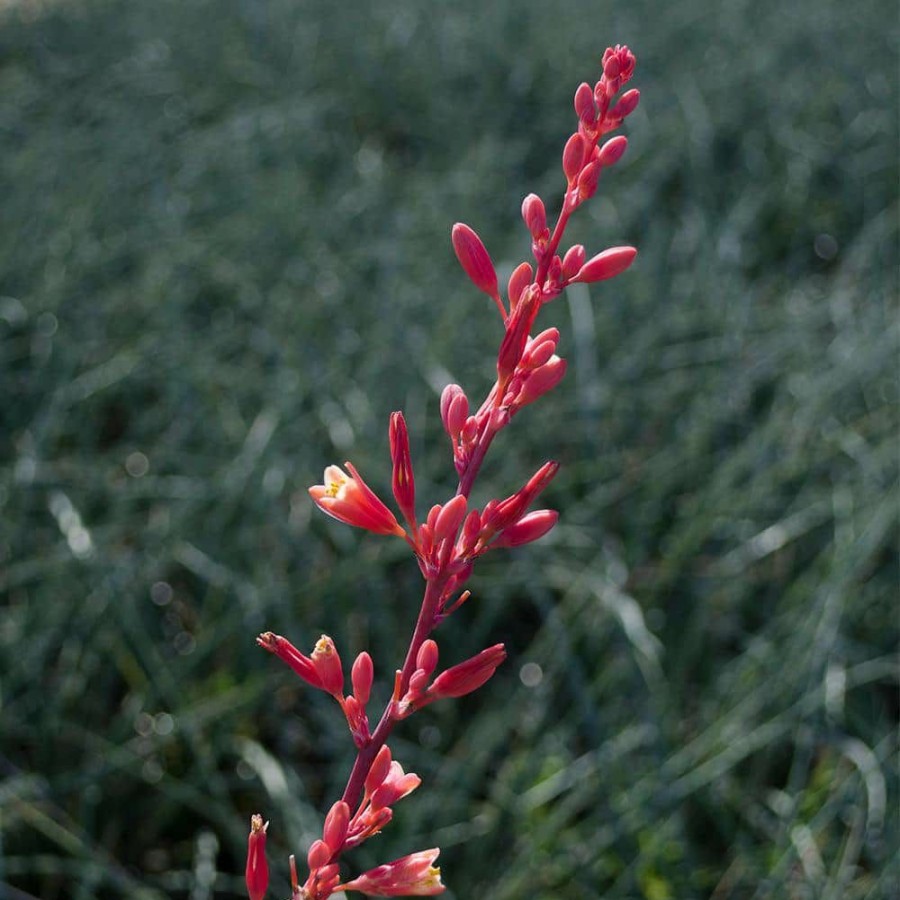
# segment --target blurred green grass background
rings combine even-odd
[[[386,494],[388,413],[402,407],[410,424],[422,506],[443,499],[455,483],[436,408],[440,387],[456,379],[475,397],[488,387],[499,330],[495,312],[458,269],[448,242],[454,220],[475,226],[506,273],[528,253],[518,204],[533,189],[555,204],[574,87],[596,77],[603,47],[621,41],[636,50],[642,105],[628,123],[629,152],[572,228],[590,252],[628,241],[641,249],[630,274],[555,301],[543,321],[559,326],[571,370],[552,401],[524,412],[496,445],[480,497],[509,494],[548,456],[564,463],[548,498],[564,515],[544,543],[486,560],[471,583],[476,597],[438,634],[447,664],[503,639],[510,660],[479,695],[430,708],[398,730],[394,755],[425,781],[383,836],[352,855],[353,870],[438,844],[450,899],[896,898],[898,641],[897,13],[890,2],[659,2],[318,3],[307,0],[7,2],[0,21],[0,511],[0,895],[13,899],[239,897],[249,814],[269,817],[274,896],[287,896],[287,853],[303,855],[349,771],[350,743],[334,710],[253,645],[256,632],[272,628],[307,648],[325,630],[349,660],[364,647],[373,653],[382,701],[416,616],[420,578],[401,547],[312,515],[306,491],[327,463],[350,459]]]

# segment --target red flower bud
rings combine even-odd
[[[434,523],[434,540],[436,544],[446,539],[455,540],[458,529],[466,514],[467,508],[467,498],[463,495],[457,495],[447,503],[443,505]]]
[[[562,277],[566,280],[570,279],[579,271],[585,260],[586,253],[583,245],[577,244],[569,249],[565,255],[562,262]]]
[[[311,660],[321,680],[323,690],[337,697],[341,697],[343,693],[344,679],[340,658],[333,641],[328,635],[322,635],[317,643],[311,656]]]
[[[588,148],[585,140],[581,134],[575,133],[568,140],[563,151],[562,162],[563,170],[569,184],[573,183],[580,173],[585,157]]]
[[[515,400],[516,407],[520,408],[533,402],[554,388],[564,377],[567,367],[566,360],[552,354],[545,363],[531,372],[525,380]]]
[[[363,651],[356,658],[351,671],[351,676],[354,696],[363,707],[368,703],[373,680],[373,665],[372,658],[367,652]]]
[[[410,451],[408,434],[404,418],[401,412],[393,412],[390,417],[389,438],[392,462],[392,487],[395,500],[410,528],[414,530],[416,525],[415,512],[415,484]]]
[[[430,639],[424,641],[418,652],[416,661],[417,669],[425,672],[430,677],[436,667],[438,660],[438,646],[434,640]]]
[[[321,840],[316,840],[310,847],[308,853],[307,860],[309,868],[313,872],[320,869],[328,864],[332,855],[332,851],[328,844]]]
[[[528,229],[534,240],[539,240],[547,229],[545,208],[541,198],[537,195],[532,193],[525,197],[522,204],[522,217]]]
[[[508,284],[508,295],[511,310],[515,309],[525,288],[532,283],[533,277],[533,270],[531,265],[524,261],[514,270],[510,277]]]
[[[460,697],[472,692],[489,680],[506,655],[503,644],[498,644],[443,672],[437,677],[428,690],[427,695],[431,700]]]
[[[619,135],[606,142],[599,150],[597,160],[602,167],[610,166],[616,163],[624,153],[627,147],[628,140],[624,135]]]
[[[248,840],[248,852],[245,876],[248,893],[250,900],[263,900],[267,890],[268,882],[268,868],[265,853],[266,836],[268,824],[263,822],[262,816],[256,814],[251,817],[251,828]]]
[[[635,248],[627,246],[623,246],[608,249],[596,255],[583,265],[572,281],[591,283],[608,279],[616,276],[628,269],[634,260],[637,252]]]
[[[452,243],[457,257],[463,269],[477,288],[493,298],[499,298],[497,277],[493,264],[487,251],[478,235],[468,225],[458,223],[453,226],[452,233]]]
[[[383,745],[373,761],[365,780],[365,795],[370,796],[381,785],[387,776],[392,762],[391,752],[387,745]]]
[[[591,198],[596,192],[601,169],[600,164],[596,161],[592,161],[582,169],[577,181],[578,189],[578,197],[581,202]]]
[[[450,438],[455,441],[463,427],[468,416],[469,406],[467,398],[462,388],[454,384],[445,386],[441,396],[440,407],[443,424]]]
[[[343,847],[349,829],[350,813],[349,807],[344,801],[338,801],[331,808],[326,818],[323,831],[323,837],[326,844],[330,849],[332,855],[339,853]]]
[[[588,127],[593,127],[596,122],[596,107],[594,102],[593,91],[588,83],[582,83],[576,91],[574,98],[574,105],[576,113],[581,121]]]
[[[610,113],[614,118],[623,119],[630,115],[638,105],[640,98],[640,91],[637,89],[631,89],[622,95]]]
[[[538,539],[550,531],[555,525],[558,519],[558,512],[551,510],[537,510],[527,514],[513,524],[507,527],[497,539],[491,544],[491,548],[513,547],[529,543]]]

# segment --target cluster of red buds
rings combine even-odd
[[[432,506],[422,521],[417,517],[414,476],[407,427],[402,412],[391,413],[389,429],[393,496],[404,524],[365,482],[351,463],[327,466],[322,484],[308,489],[315,504],[332,518],[374,533],[401,537],[412,550],[425,582],[424,598],[403,666],[395,672],[392,696],[372,730],[367,711],[375,671],[368,652],[358,653],[351,670],[351,693],[345,694],[345,674],[333,639],[323,634],[308,657],[285,638],[267,631],[258,637],[258,644],[285,662],[305,683],[334,697],[346,719],[358,753],[343,795],[326,816],[322,836],[307,850],[308,876],[301,886],[294,857],[290,857],[292,900],[324,900],[337,892],[358,891],[371,896],[426,896],[443,892],[436,849],[421,851],[379,866],[347,882],[340,881],[340,856],[382,830],[392,820],[394,804],[417,788],[421,780],[393,760],[387,742],[394,725],[437,699],[462,697],[487,683],[507,654],[500,643],[437,674],[439,644],[430,636],[441,621],[460,607],[471,594],[464,589],[476,559],[489,550],[535,542],[553,528],[559,515],[555,510],[530,508],[556,475],[558,463],[546,462],[520,489],[504,499],[489,500],[481,509],[470,506],[470,493],[492,441],[518,411],[552,390],[563,379],[567,363],[555,353],[561,336],[555,327],[531,334],[539,311],[571,283],[590,283],[612,278],[629,268],[637,252],[633,247],[612,247],[589,258],[579,243],[561,253],[560,246],[570,215],[596,192],[601,171],[619,161],[628,145],[624,135],[599,143],[603,136],[619,127],[638,104],[639,91],[631,89],[615,97],[633,74],[635,59],[628,47],[617,45],[603,53],[601,79],[593,86],[581,83],[573,98],[579,125],[566,143],[561,160],[566,186],[556,223],[551,231],[542,199],[533,193],[524,198],[521,214],[530,235],[534,265],[524,261],[511,273],[504,302],[491,256],[474,230],[461,223],[452,228],[452,246],[463,269],[477,288],[492,298],[502,316],[503,333],[496,361],[496,382],[475,413],[462,387],[451,383],[441,394],[440,411],[459,481],[455,494],[445,503]],[[269,883],[265,847],[268,823],[256,814],[251,819],[246,877],[250,900],[263,900]]]

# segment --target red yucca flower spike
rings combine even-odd
[[[332,696],[345,718],[357,753],[342,796],[332,803],[319,836],[313,839],[305,854],[309,875],[301,885],[294,855],[289,858],[293,900],[325,900],[337,893],[357,891],[373,897],[430,896],[444,892],[436,848],[413,853],[375,867],[352,879],[341,881],[342,856],[386,828],[392,820],[394,805],[421,786],[421,778],[393,758],[388,741],[396,725],[436,700],[463,697],[490,681],[507,655],[500,642],[440,672],[438,645],[432,634],[441,620],[457,612],[472,595],[465,586],[479,557],[493,550],[518,547],[540,539],[555,527],[559,514],[551,509],[530,509],[558,472],[558,463],[545,462],[520,489],[507,497],[475,502],[472,491],[494,438],[519,412],[556,388],[565,376],[567,361],[557,353],[561,335],[556,327],[535,328],[541,310],[570,284],[603,282],[624,272],[635,262],[636,249],[619,245],[590,255],[582,244],[562,244],[569,217],[598,190],[601,174],[622,160],[628,141],[620,135],[605,139],[636,109],[641,95],[634,88],[618,95],[632,77],[636,58],[626,46],[615,45],[603,54],[598,81],[578,85],[573,100],[576,122],[562,149],[563,182],[555,221],[548,219],[548,207],[538,194],[528,194],[520,205],[533,259],[513,266],[507,284],[508,309],[501,298],[496,268],[482,240],[470,226],[458,222],[451,231],[452,249],[474,287],[491,297],[503,317],[495,360],[496,378],[480,405],[472,404],[460,384],[448,384],[440,394],[440,419],[450,443],[458,485],[451,495],[433,504],[420,522],[416,514],[416,490],[407,425],[402,412],[391,413],[389,427],[392,495],[406,529],[350,463],[327,466],[322,483],[308,488],[314,504],[331,518],[375,534],[402,537],[411,550],[424,580],[424,595],[401,669],[394,670],[389,700],[372,728],[368,708],[372,700],[375,665],[368,652],[357,652],[351,671],[351,693],[345,695],[345,678],[337,646],[324,634],[308,656],[283,637],[267,630],[256,638],[260,646],[283,661],[305,683]],[[263,900],[269,883],[265,849],[267,824],[257,814],[251,819],[246,874],[249,900]]]

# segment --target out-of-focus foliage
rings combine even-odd
[[[579,80],[594,80],[605,44],[625,41],[637,51],[642,104],[627,126],[631,149],[573,230],[591,253],[622,241],[640,246],[638,265],[621,279],[555,301],[543,321],[560,326],[571,372],[551,401],[524,412],[497,444],[480,495],[510,493],[548,456],[565,464],[549,498],[564,514],[552,540],[486,561],[472,583],[476,597],[438,635],[448,664],[504,639],[510,660],[479,695],[433,707],[398,729],[394,754],[425,780],[382,837],[351,856],[346,871],[438,844],[451,899],[888,898],[897,839],[897,164],[897,9],[888,2],[612,2],[587,0],[347,4],[289,0],[4,3],[0,47],[0,894],[14,899],[236,897],[250,813],[269,817],[275,897],[286,895],[287,853],[303,854],[347,775],[350,742],[335,710],[253,645],[257,631],[272,628],[307,648],[325,630],[349,659],[363,647],[373,652],[382,701],[415,618],[419,579],[400,542],[358,534],[312,513],[306,492],[326,464],[350,457],[383,492],[388,487],[387,414],[403,407],[410,423],[423,505],[444,499],[454,483],[437,413],[438,390],[453,378],[476,396],[487,387],[500,330],[495,311],[458,270],[448,240],[453,221],[471,222],[507,271],[528,252],[517,206],[534,189],[552,205],[560,192],[559,153],[573,123],[571,96]]]

